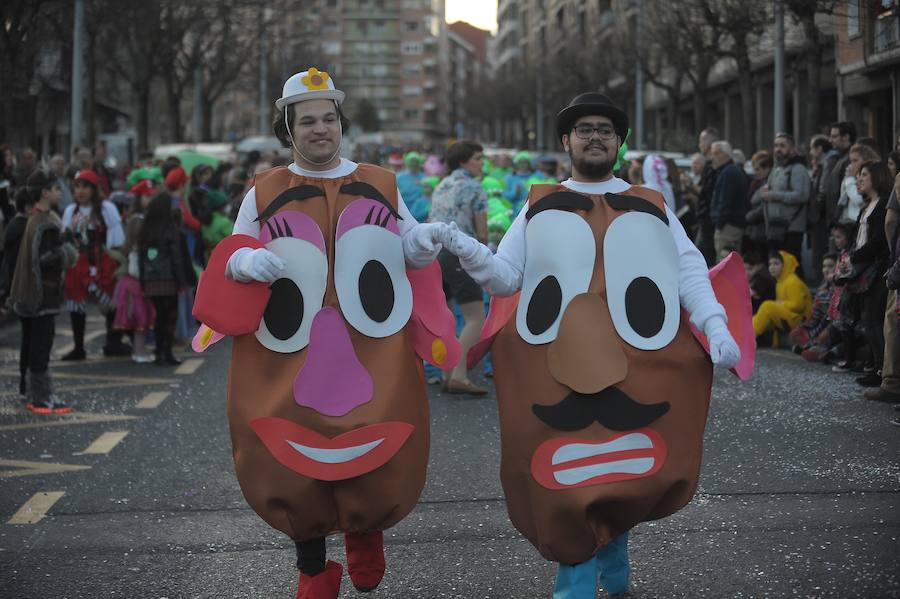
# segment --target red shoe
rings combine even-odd
[[[25,406],[30,412],[38,414],[53,414],[53,409],[51,405],[43,403],[29,403]]]
[[[345,538],[346,555],[349,575],[353,584],[358,591],[365,592],[374,590],[382,580],[385,570],[385,561],[383,547],[383,534],[380,530],[372,533],[356,534],[346,533]]]
[[[299,575],[298,587],[296,599],[337,599],[340,593],[340,589],[342,578],[342,567],[339,563],[332,561],[327,561],[325,570],[314,576],[310,576],[301,572]]]

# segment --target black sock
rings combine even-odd
[[[309,576],[313,576],[317,575],[325,570],[326,562],[326,552],[325,537],[320,538],[308,541],[295,541],[297,556],[297,566],[300,572]]]
[[[70,318],[73,335],[74,351],[83,352],[84,350],[84,339],[86,323],[86,314],[79,312],[70,312]]]

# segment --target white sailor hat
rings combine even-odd
[[[317,99],[333,99],[339,106],[343,101],[346,95],[343,91],[336,89],[333,80],[327,72],[321,71],[311,66],[309,70],[294,74],[284,83],[282,97],[276,100],[275,105],[277,109],[281,110],[287,105],[303,101]]]

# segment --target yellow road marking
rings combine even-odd
[[[55,463],[14,460],[6,460],[0,459],[0,467],[5,467],[16,468],[13,470],[0,470],[0,478],[7,478],[23,476],[49,474],[72,471],[76,471],[89,469],[91,466],[71,465]]]
[[[107,454],[120,442],[128,435],[128,431],[114,431],[104,433],[85,449],[82,453],[87,454]]]
[[[175,374],[180,375],[189,375],[195,373],[198,368],[204,363],[204,359],[200,358],[195,358],[193,359],[187,359],[175,370]]]
[[[32,496],[16,513],[7,523],[10,524],[33,524],[43,519],[51,507],[60,499],[64,496],[65,492],[57,491],[53,492],[39,492]]]
[[[0,426],[0,431],[8,431],[60,426],[67,426],[96,423],[129,420],[137,419],[137,416],[125,415],[113,415],[82,412],[77,412],[69,416],[63,417],[58,420],[22,423],[18,424],[4,425]]]
[[[175,379],[166,378],[123,376],[92,374],[79,374],[68,372],[54,370],[52,375],[54,379],[68,379],[95,380],[111,382],[121,382],[124,384],[164,384],[174,382]],[[3,376],[18,377],[20,373],[16,370],[8,369],[2,369],[0,373]]]
[[[170,392],[156,391],[147,394],[135,407],[142,409],[152,409],[157,407],[170,396]]]

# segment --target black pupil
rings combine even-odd
[[[277,339],[284,341],[291,338],[299,329],[302,323],[304,308],[303,296],[300,290],[292,280],[287,278],[281,278],[270,284],[271,295],[264,313],[264,321],[270,333]]]
[[[381,323],[387,320],[393,310],[394,302],[394,290],[390,276],[385,266],[377,260],[370,260],[363,267],[359,276],[359,290],[362,307],[366,313],[373,321]]]
[[[562,296],[560,286],[555,276],[547,276],[536,287],[528,306],[526,317],[526,326],[533,335],[539,335],[547,331],[556,320],[560,312]]]
[[[657,285],[650,279],[646,277],[638,277],[629,284],[625,296],[625,304],[628,321],[634,331],[644,338],[651,338],[659,333],[664,323],[665,317],[665,303],[662,295]]]

